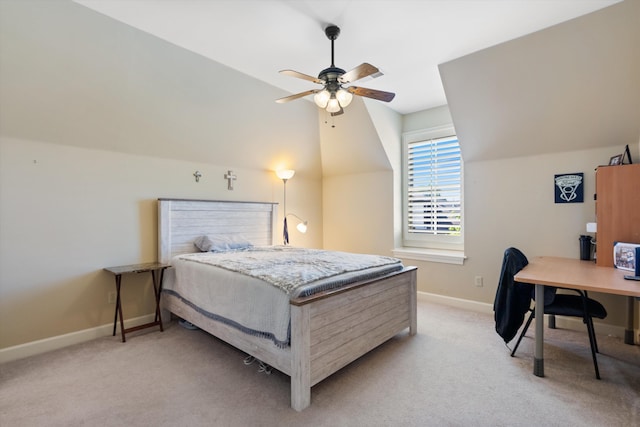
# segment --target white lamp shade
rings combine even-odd
[[[306,221],[298,224],[297,227],[296,227],[299,232],[305,234],[307,230],[307,223]]]
[[[351,93],[344,89],[339,89],[336,94],[336,98],[341,106],[343,108],[347,107],[351,102],[353,98],[353,96]]]
[[[325,89],[314,95],[314,101],[318,107],[322,108],[326,108],[329,100],[331,96],[329,92]]]
[[[295,170],[278,170],[277,169],[276,174],[278,177],[279,178],[285,180],[291,179],[294,175],[295,174]]]
[[[326,108],[326,111],[330,113],[335,113],[340,111],[341,107],[338,101],[335,97],[332,97],[329,101]]]

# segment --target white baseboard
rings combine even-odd
[[[418,299],[424,299],[424,300],[454,307],[482,313],[489,314],[493,314],[493,305],[476,301],[469,300],[446,296],[424,292],[418,291]]]
[[[113,323],[96,327],[40,340],[2,349],[0,349],[0,363],[12,361],[58,349],[102,337],[112,335],[113,331]],[[143,316],[125,320],[125,328],[129,328],[154,321],[154,314],[150,314]],[[116,334],[120,334],[119,322]]]
[[[472,311],[488,314],[493,314],[493,304],[479,302],[418,291],[418,299],[423,299],[427,301],[438,303]],[[594,320],[594,327],[597,335],[608,335],[620,338],[624,338],[624,327],[601,323]],[[579,331],[586,331],[586,328],[581,319],[570,317],[562,317],[556,316],[556,327]],[[640,332],[636,331],[634,335],[636,339],[636,345],[640,340]],[[545,317],[545,325],[547,321]]]

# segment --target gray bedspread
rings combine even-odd
[[[251,248],[214,253],[195,253],[176,256],[172,261],[175,271],[175,277],[171,277],[165,288],[166,292],[177,297],[207,316],[230,325],[244,332],[270,339],[280,347],[288,345],[290,330],[290,311],[289,300],[296,297],[307,296],[322,291],[339,287],[352,282],[380,276],[403,268],[399,259],[382,256],[299,248],[287,246],[271,246]]]
[[[278,288],[291,297],[307,296],[319,291],[338,287],[351,282],[356,278],[360,280],[402,269],[402,265],[399,259],[384,256],[292,247],[288,246],[271,246],[267,247],[254,247],[230,251],[186,254],[179,257],[183,260],[211,265],[262,280]]]

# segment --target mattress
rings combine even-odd
[[[290,339],[290,299],[340,287],[353,282],[383,275],[403,268],[399,259],[389,257],[312,249],[294,248],[287,246],[270,246],[220,252],[197,253],[178,255],[171,260],[173,268],[166,273],[163,292],[173,295],[209,318],[225,323],[246,333],[271,340],[278,348],[287,346]]]

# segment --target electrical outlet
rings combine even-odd
[[[483,277],[481,276],[475,276],[475,286],[478,287],[483,287]]]
[[[115,292],[109,292],[108,295],[108,303],[110,304],[114,304],[116,303],[116,299],[117,293]]]

